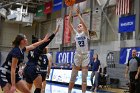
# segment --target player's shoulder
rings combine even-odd
[[[20,53],[20,51],[19,47],[14,47],[13,49],[12,47],[11,53]]]

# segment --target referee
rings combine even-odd
[[[140,83],[139,80],[140,82],[139,78],[140,79],[139,75],[140,71],[140,59],[136,56],[137,52],[134,48],[132,51],[132,56],[128,61],[126,68],[125,76],[127,79],[128,75],[128,71],[129,72],[130,86],[129,90],[130,88],[130,93],[137,93],[140,91],[138,91],[140,87]]]

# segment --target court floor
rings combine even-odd
[[[68,86],[63,84],[60,84],[50,83],[46,85],[45,93],[68,93]],[[113,89],[107,89],[106,91],[104,90],[98,90],[96,93],[125,93],[121,91],[123,90]],[[73,89],[72,92],[73,93],[82,93],[81,89],[78,87],[77,87]],[[94,93],[96,92],[89,91],[89,89],[87,89],[86,93]],[[1,87],[0,89],[0,93],[4,93],[1,91]],[[34,88],[33,87],[32,93],[35,93],[33,92]],[[22,93],[20,92],[14,92],[17,93]],[[108,91],[112,91],[113,92],[108,92]]]
[[[67,86],[60,84],[47,84],[46,87],[45,93],[68,93],[68,86]],[[77,88],[74,88],[72,91],[72,93],[82,93],[81,89]],[[95,93],[113,93],[115,92],[110,92],[99,90]],[[85,93],[93,93],[95,92],[88,91]]]

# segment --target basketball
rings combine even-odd
[[[71,6],[75,4],[76,0],[65,0],[65,3],[67,6]]]

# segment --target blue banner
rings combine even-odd
[[[137,56],[140,57],[140,47],[134,47],[130,48],[121,48],[120,55],[120,64],[127,64],[130,57],[131,59],[132,56],[132,50],[135,49],[137,50]]]
[[[65,52],[57,52],[56,55],[56,63],[60,63],[61,64],[66,63],[70,63],[70,64],[74,62],[74,59],[75,51],[69,51]],[[90,62],[91,62],[93,58],[94,50],[91,50],[90,53]]]
[[[132,16],[120,17],[119,20],[119,33],[126,32],[131,32],[135,31],[135,15],[130,15]]]
[[[68,52],[57,52],[56,55],[56,63],[62,63],[60,64],[66,63],[70,63],[70,64],[74,62],[74,56],[75,52],[74,51],[70,51]]]
[[[54,0],[53,7],[53,12],[60,10],[61,10],[62,6],[62,0]]]

